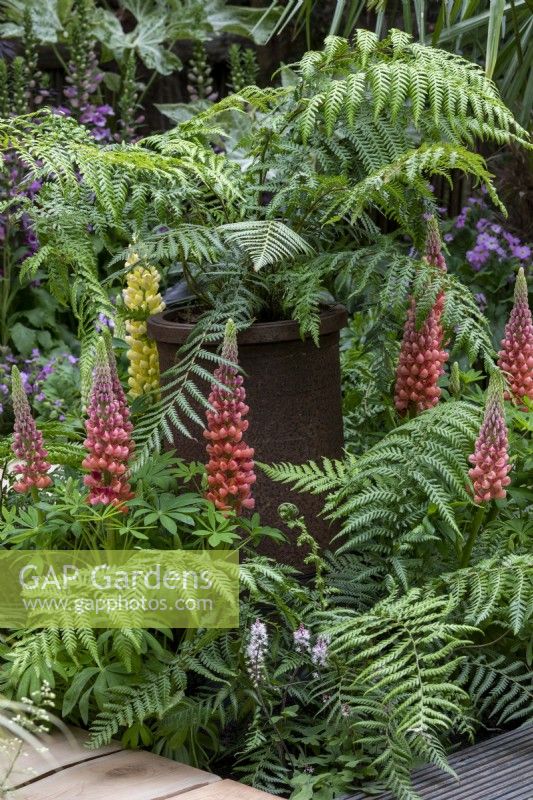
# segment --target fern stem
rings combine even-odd
[[[468,537],[461,554],[460,567],[463,568],[467,567],[469,563],[473,547],[485,516],[486,510],[486,505],[481,505],[477,510],[473,520]]]

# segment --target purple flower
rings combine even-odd
[[[80,122],[84,124],[92,124],[99,128],[102,128],[106,126],[108,116],[114,115],[114,110],[108,105],[96,106],[88,105],[82,112],[80,116]]]
[[[487,249],[477,246],[474,249],[467,251],[466,256],[467,260],[475,271],[479,271],[488,259],[490,254]]]
[[[113,331],[115,327],[115,324],[113,320],[105,315],[104,313],[100,312],[98,316],[98,319],[95,323],[95,327],[98,332],[102,332],[106,328]]]
[[[311,651],[312,662],[317,666],[325,666],[327,662],[329,646],[329,639],[323,635],[319,635],[316,642]]]
[[[506,231],[504,231],[503,236],[511,248],[512,247],[520,245],[520,239],[517,237]]]
[[[483,313],[487,307],[487,301],[486,297],[484,293],[480,292],[480,293],[475,293],[474,298],[478,306],[480,311]]]
[[[531,249],[526,245],[517,245],[515,246],[511,246],[510,248],[513,256],[521,260],[528,260],[531,256]]]
[[[109,140],[111,137],[111,132],[109,128],[96,128],[91,132],[93,137],[96,141],[100,141]]]
[[[470,209],[467,205],[461,209],[460,213],[457,217],[455,221],[455,228],[461,229],[465,227],[467,217],[469,213]]]
[[[481,232],[481,231],[485,231],[486,229],[490,224],[489,220],[485,218],[482,217],[477,221],[476,225],[476,229]]]
[[[454,240],[453,234],[449,233],[445,233],[447,234],[444,234],[443,238],[445,242],[450,242]]]
[[[311,635],[309,630],[302,623],[297,630],[293,632],[294,643],[296,651],[301,653],[309,650],[310,646],[310,641]]]

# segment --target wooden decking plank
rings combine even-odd
[[[10,796],[10,800],[106,800],[110,798],[116,800],[165,800],[176,795],[202,786],[220,780],[217,776],[189,766],[183,765],[144,751],[123,751],[103,756],[91,761],[70,767],[14,791]]]
[[[9,788],[15,788],[43,777],[63,768],[117,752],[122,749],[121,744],[115,741],[102,748],[90,750],[85,746],[89,737],[88,732],[75,728],[69,728],[69,737],[62,731],[56,730],[53,734],[38,736],[45,752],[38,752],[27,746],[23,747],[16,761],[9,779]],[[0,772],[4,775],[12,763],[5,754],[0,753]]]
[[[279,800],[279,797],[258,790],[231,780],[222,780],[216,783],[192,791],[174,795],[167,800]]]
[[[533,725],[502,734],[452,754],[449,760],[451,765],[458,775],[459,781],[432,766],[427,766],[415,772],[413,778],[413,786],[423,800],[506,800],[533,800]],[[346,800],[368,800],[369,795],[362,793],[349,796]],[[373,800],[393,800],[393,796],[388,792],[377,796],[373,795]]]

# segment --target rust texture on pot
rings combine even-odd
[[[341,305],[322,311],[319,348],[309,339],[302,340],[297,322],[290,321],[256,323],[239,335],[239,363],[244,373],[250,424],[246,437],[249,444],[254,447],[256,460],[268,463],[289,462],[297,464],[323,457],[342,458],[343,442],[339,348],[339,331],[347,322],[347,313]],[[276,509],[282,502],[294,502],[305,516],[310,530],[324,548],[328,546],[332,535],[331,527],[318,515],[322,506],[321,499],[310,495],[292,492],[289,487],[272,481],[259,470],[254,492],[256,507],[263,523],[284,529]],[[157,343],[162,373],[175,364],[177,350],[185,341],[194,326],[176,320],[177,312],[170,309],[148,320],[148,333]],[[187,460],[206,461],[205,440],[197,427],[192,430],[195,439],[190,439],[175,431],[174,444],[177,455]],[[262,551],[284,562],[300,566],[306,553],[297,550],[293,543],[279,544],[267,542],[262,547]]]

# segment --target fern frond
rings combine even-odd
[[[257,272],[266,266],[272,265],[282,261],[294,259],[298,255],[312,253],[312,248],[297,234],[281,221],[273,220],[249,220],[242,222],[232,223],[221,226],[218,230],[229,242],[234,243],[248,254],[252,261],[253,269]]]

